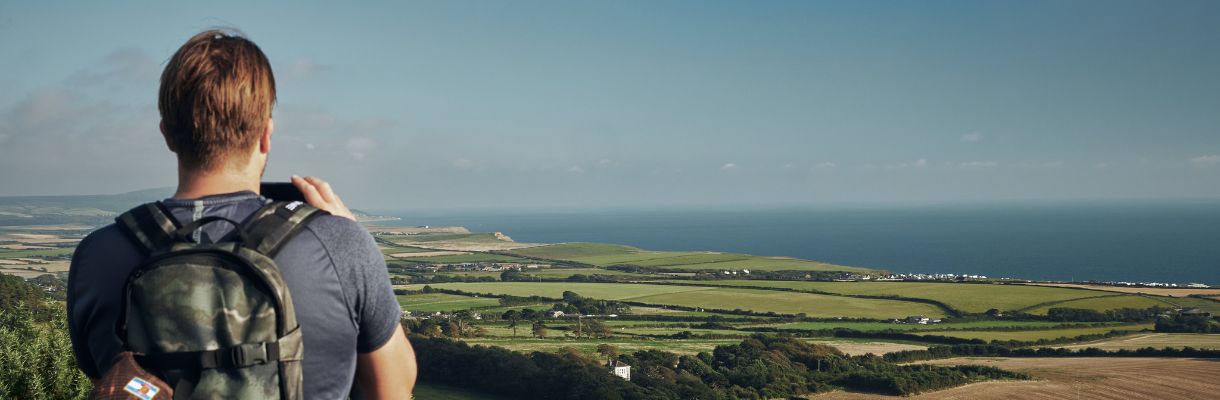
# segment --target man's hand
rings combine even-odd
[[[339,196],[335,194],[328,183],[315,177],[309,176],[303,178],[295,175],[291,179],[292,184],[301,191],[309,205],[326,211],[334,215],[356,220],[354,214],[344,205]]]

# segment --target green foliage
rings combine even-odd
[[[1209,316],[1205,315],[1186,315],[1181,314],[1170,317],[1166,317],[1158,318],[1155,325],[1155,331],[1160,332],[1201,333],[1220,333],[1220,324]]]
[[[1048,309],[1047,314],[1047,318],[1052,321],[1108,322],[1134,322],[1151,320],[1157,315],[1168,310],[1158,307],[1154,307],[1146,309],[1124,308],[1106,310],[1102,311],[1090,309],[1056,307]]]
[[[6,305],[0,312],[0,398],[13,399],[84,399],[91,387],[89,380],[77,369],[67,331],[66,316],[62,306],[53,308],[48,321],[40,323],[33,312],[20,303]]]

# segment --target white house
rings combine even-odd
[[[911,316],[907,317],[906,322],[913,324],[928,324],[930,320],[929,318],[921,315]]]
[[[631,366],[619,361],[615,360],[607,363],[607,367],[610,373],[623,379],[630,381],[631,379]]]
[[[547,313],[547,316],[551,318],[560,318],[564,316],[566,314],[562,311],[556,310],[552,310]]]

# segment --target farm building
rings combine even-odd
[[[628,381],[632,380],[631,379],[631,366],[627,364],[620,361],[615,360],[613,361],[609,361],[606,366],[611,374],[618,376]]]

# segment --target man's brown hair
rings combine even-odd
[[[196,34],[177,50],[166,66],[161,76],[158,105],[164,130],[183,164],[194,169],[212,170],[229,164],[241,165],[249,160],[249,151],[267,127],[276,98],[275,83],[268,59],[258,46],[237,31],[214,29]]]

